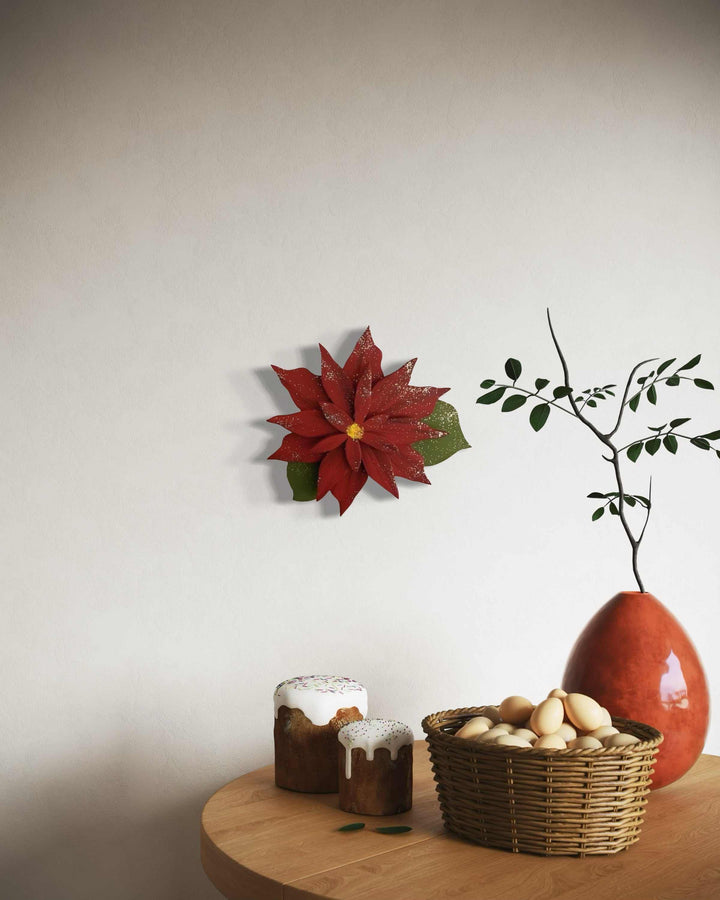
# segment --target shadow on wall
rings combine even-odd
[[[200,794],[196,784],[182,796],[176,771],[170,773],[166,802],[162,803],[162,773],[149,773],[137,753],[126,747],[127,754],[111,748],[105,762],[88,762],[81,759],[43,781],[36,781],[24,797],[19,787],[15,800],[4,807],[3,816],[9,835],[0,852],[0,897],[7,900],[131,900],[142,897],[157,900],[216,900],[221,896],[203,873],[199,857],[200,816],[203,805],[219,784],[208,785],[207,791]]]

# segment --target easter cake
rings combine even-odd
[[[275,782],[280,787],[301,792],[320,793],[338,792],[337,749],[337,733],[343,725],[363,719],[367,712],[367,692],[363,685],[350,678],[335,675],[327,676],[310,675],[291,678],[279,684],[274,693],[274,708]]]

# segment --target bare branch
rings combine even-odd
[[[618,430],[621,424],[622,418],[634,376],[641,367],[657,360],[659,358],[652,358],[638,363],[632,370],[628,378],[628,379],[620,406],[617,421],[613,429],[605,436],[610,439]]]

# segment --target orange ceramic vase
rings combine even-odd
[[[602,607],[586,626],[573,647],[563,676],[563,688],[569,692],[580,692],[592,696],[613,715],[648,723],[665,735],[656,761],[652,787],[657,789],[677,780],[692,766],[703,750],[709,719],[709,697],[707,683],[700,659],[689,637],[674,616],[650,593],[621,592]]]

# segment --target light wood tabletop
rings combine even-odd
[[[202,814],[201,857],[206,874],[228,900],[308,900],[322,897],[337,900],[532,900],[595,900],[600,897],[621,900],[720,900],[720,757],[703,755],[683,779],[650,795],[640,841],[617,855],[580,858],[532,856],[476,846],[443,830],[425,741],[414,744],[414,807],[402,815],[378,818],[341,812],[336,794],[300,794],[275,787],[272,764],[229,782],[209,799]],[[396,824],[411,825],[411,832],[389,835],[378,834],[374,828]],[[365,821],[365,829],[340,833],[337,828],[352,821]]]

